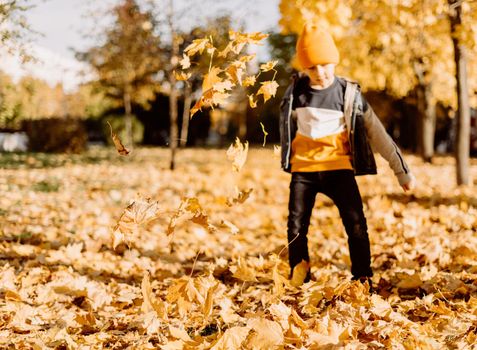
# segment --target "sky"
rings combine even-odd
[[[88,68],[84,64],[75,60],[73,48],[77,50],[84,49],[94,44],[94,38],[86,39],[85,33],[93,31],[102,24],[100,19],[90,13],[99,13],[112,4],[118,3],[120,0],[103,0],[99,1],[85,0],[34,0],[35,7],[29,10],[25,15],[32,29],[42,34],[34,37],[31,47],[31,51],[38,60],[35,64],[22,65],[17,57],[0,53],[0,68],[15,79],[27,74],[32,75],[45,80],[52,85],[62,82],[66,90],[73,91],[83,79],[80,72]],[[195,21],[199,21],[208,15],[220,14],[231,12],[237,23],[243,21],[247,31],[261,31],[278,30],[279,11],[278,6],[279,0],[174,0],[174,6],[183,13],[179,25],[185,29]],[[166,0],[155,0],[158,4]]]

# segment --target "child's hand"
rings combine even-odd
[[[410,180],[406,183],[402,185],[403,190],[406,191],[413,190],[415,188],[416,184],[416,179],[413,174],[410,174]]]

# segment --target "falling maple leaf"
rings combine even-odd
[[[257,101],[254,101],[254,96],[252,95],[248,95],[249,103],[250,107],[252,108],[256,108],[257,106]]]
[[[177,80],[180,81],[185,81],[189,79],[192,75],[190,72],[188,73],[174,71],[174,75]]]
[[[254,75],[250,76],[248,76],[243,80],[242,84],[244,87],[253,86],[255,84],[256,80],[256,76]],[[252,108],[254,108],[253,106]]]
[[[111,136],[116,149],[120,155],[127,155],[130,153],[129,150],[126,149],[117,135],[113,132],[111,124],[110,125],[109,121],[107,122],[110,127],[111,132]]]
[[[261,83],[262,85],[258,91],[257,94],[258,95],[262,94],[264,99],[264,103],[272,97],[274,97],[276,93],[276,91],[279,85],[278,85],[276,81],[267,81]]]
[[[208,38],[203,38],[201,39],[197,39],[193,40],[193,42],[184,49],[184,51],[189,57],[193,56],[197,53],[203,54],[202,53],[205,49],[210,47],[212,46]]]
[[[267,133],[264,126],[262,123],[263,122],[260,122],[261,128],[262,126],[262,131],[264,135],[263,147],[265,146],[266,142],[266,136],[268,135],[268,131]]]
[[[239,172],[242,168],[246,161],[248,152],[248,141],[242,144],[237,136],[235,144],[231,144],[228,149],[226,154],[228,159],[232,161],[232,167],[234,171]]]
[[[277,60],[272,60],[274,61],[270,61],[264,64],[261,64],[260,69],[263,72],[267,72],[274,69],[274,68],[278,62]]]
[[[210,71],[204,77],[202,85],[202,91],[204,92],[210,89],[217,83],[222,82],[223,79],[219,77],[219,75],[222,71],[220,68],[216,67],[212,67]]]
[[[189,56],[185,54],[183,54],[183,59],[179,61],[179,65],[180,64],[182,69],[186,69],[190,68],[191,64]]]
[[[249,62],[255,58],[256,56],[256,54],[251,54],[253,55],[246,55],[239,58],[240,61],[245,62]]]
[[[248,189],[248,190],[239,191],[237,187],[235,187],[235,196],[232,198],[228,198],[226,202],[226,204],[230,207],[236,204],[239,204],[243,203],[248,199],[250,195],[253,190],[253,188]]]
[[[199,203],[198,199],[194,197],[186,197],[182,199],[182,200],[178,208],[170,219],[169,224],[167,230],[167,236],[171,235],[174,231],[178,220],[182,217],[187,216],[189,220],[204,227],[211,233],[216,231],[216,228],[210,223],[207,215]]]
[[[145,227],[159,218],[160,214],[159,203],[148,198],[147,199],[139,198],[126,207],[113,230],[113,250],[122,242],[126,242],[128,245],[133,241],[133,237],[137,237],[139,234],[140,227]]]

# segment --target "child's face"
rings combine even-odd
[[[304,69],[305,74],[309,75],[311,85],[318,85],[327,86],[333,82],[334,76],[335,64],[328,64],[324,65],[318,65],[310,67]]]

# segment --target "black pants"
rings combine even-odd
[[[289,212],[288,221],[289,263],[292,272],[294,266],[304,260],[309,261],[307,238],[308,229],[311,215],[317,193],[322,193],[332,199],[338,209],[347,234],[352,266],[351,271],[354,279],[365,276],[372,277],[370,250],[370,245],[367,230],[366,219],[363,212],[363,206],[361,196],[352,170],[335,170],[331,171],[311,172],[293,172],[290,187]]]

